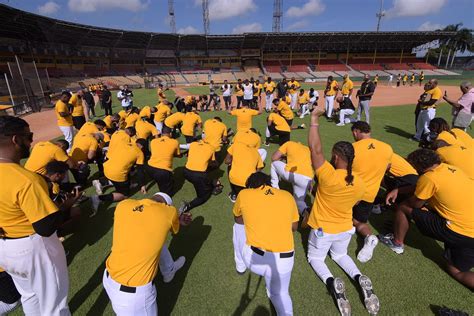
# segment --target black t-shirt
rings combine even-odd
[[[91,93],[89,92],[85,92],[83,97],[87,104],[89,105],[93,105],[94,103],[94,99]]]
[[[101,97],[102,99],[102,104],[108,104],[107,99],[108,101],[110,97],[110,104],[111,102],[111,96],[112,96],[110,91],[108,90],[104,90],[102,93]]]
[[[372,96],[359,96],[374,92],[375,90],[375,86],[373,82],[371,81],[367,81],[369,82],[363,82],[358,92],[359,98],[359,100],[363,101],[367,100],[371,100]]]
[[[345,96],[342,103],[340,103],[340,109],[348,109],[355,110],[355,108],[350,98],[346,97]]]

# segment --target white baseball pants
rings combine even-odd
[[[291,109],[295,109],[297,105],[298,99],[298,93],[294,92],[296,93],[290,94],[291,100],[291,104],[290,102]]]
[[[299,213],[302,214],[305,209],[306,209],[307,205],[305,201],[306,194],[310,187],[312,179],[306,176],[299,174],[290,172],[285,170],[286,164],[281,161],[274,161],[271,165],[271,183],[274,188],[279,188],[279,180],[281,179],[287,181],[293,185],[293,195],[296,201]]]
[[[19,306],[20,302],[21,301],[14,302],[16,303],[8,304],[0,301],[0,315],[5,315],[11,312]]]
[[[162,132],[163,122],[154,121],[155,125],[157,129],[160,133],[161,134]]]
[[[73,138],[75,133],[74,131],[74,127],[72,126],[58,126],[61,131],[63,134],[66,141],[68,141],[69,145],[69,147],[67,151],[69,153],[70,149],[71,150],[73,143]]]
[[[120,291],[121,284],[115,281],[110,276],[107,276],[107,272],[105,269],[103,277],[103,285],[112,304],[113,310],[118,316],[147,315],[158,315],[158,309],[156,299],[157,295],[155,285],[151,282],[142,286],[136,287],[136,293],[129,293]],[[166,244],[162,248],[160,255],[159,265],[161,274],[164,276],[173,273],[174,261]]]
[[[335,96],[326,96],[325,99],[325,103],[326,117],[328,118],[332,118],[332,115],[334,106],[334,102]]]
[[[23,311],[27,316],[34,315],[56,315],[61,316],[70,314],[67,303],[67,299],[69,287],[69,282],[66,258],[64,249],[56,234],[54,234],[49,237],[43,237],[37,234],[31,236],[19,239],[0,239],[0,266],[11,276],[16,287],[21,296]]]
[[[243,248],[243,259],[247,267],[252,272],[265,278],[267,294],[273,305],[278,315],[293,315],[293,311],[292,300],[289,294],[289,287],[291,279],[291,275],[294,263],[294,256],[287,258],[280,258],[280,253],[265,252],[263,256],[257,254],[251,249],[249,245],[245,244]]]
[[[301,107],[301,113],[300,118],[304,118],[305,115],[309,115],[310,113],[309,107],[309,103],[305,103],[307,104],[302,104]]]
[[[234,254],[234,258],[236,266],[236,270],[241,273],[245,272],[247,268],[247,267],[243,259],[243,249],[246,243],[246,236],[245,229],[243,224],[234,223],[233,228],[233,238]]]
[[[354,110],[350,109],[341,109],[339,112],[339,122],[347,124],[352,122],[354,120],[350,117],[354,114]]]
[[[308,261],[319,278],[325,283],[327,279],[333,276],[325,263],[326,256],[330,251],[331,258],[352,278],[361,273],[352,259],[348,256],[347,251],[351,238],[355,231],[355,228],[350,229],[352,230],[336,234],[330,234],[322,232],[323,236],[321,237],[317,236],[317,230],[313,229],[311,230],[308,241]]]
[[[272,107],[272,103],[274,98],[274,94],[273,93],[271,94],[266,94],[265,99],[265,106],[266,110],[270,111]]]
[[[263,162],[265,161],[267,154],[267,150],[262,148],[260,148],[259,147],[258,152]]]
[[[415,138],[417,139],[421,139],[422,135],[426,133],[429,133],[430,131],[428,127],[430,122],[436,115],[436,109],[434,108],[430,108],[425,110],[421,110],[418,117],[416,127],[416,133]]]

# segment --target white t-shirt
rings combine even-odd
[[[222,85],[221,89],[223,92],[222,96],[231,96],[232,92],[232,85],[228,84],[227,83],[227,88],[226,90],[225,85]]]
[[[253,99],[253,84],[249,83],[248,85],[244,84],[242,84],[242,86],[244,90],[244,98],[245,100],[249,100]]]
[[[131,97],[125,96],[121,89],[117,94],[117,98],[122,99],[120,98],[124,98],[121,100],[121,106],[123,107],[127,107],[131,105],[132,101]]]
[[[393,79],[393,75],[390,75],[389,77],[389,81],[392,81]]]
[[[314,104],[317,100],[318,97],[319,99],[319,95],[318,91],[314,90],[313,96],[311,96],[311,91],[310,94],[310,100],[309,100],[311,104]]]

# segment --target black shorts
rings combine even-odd
[[[410,174],[401,177],[397,177],[390,175],[385,175],[384,180],[385,186],[388,192],[392,191],[393,189],[402,187],[411,186],[415,186],[418,180],[419,176],[414,174]]]
[[[8,273],[3,271],[4,272],[0,272],[0,302],[3,302],[7,304],[12,304],[18,301],[21,297],[21,296],[17,290],[11,277]]]
[[[130,196],[130,180],[127,180],[123,182],[118,182],[110,180],[112,183],[117,193],[120,193],[126,196]]]
[[[194,136],[188,136],[184,135],[185,137],[186,144],[189,144],[195,141],[195,140]]]
[[[353,218],[359,222],[363,223],[367,223],[373,207],[373,202],[371,203],[364,201],[360,201],[358,204],[353,207]]]
[[[432,211],[424,211],[420,209],[413,209],[412,213],[412,217],[416,225],[422,234],[440,241],[444,242],[445,248],[444,256],[451,264],[464,273],[474,267],[474,238],[462,235],[453,231],[447,227],[446,220],[437,213]]]

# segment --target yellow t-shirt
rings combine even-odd
[[[402,177],[408,175],[418,175],[417,171],[413,168],[413,167],[407,160],[395,153],[393,153],[389,173],[393,175],[395,177]]]
[[[290,94],[298,93],[297,92],[298,90],[301,86],[299,82],[295,80],[296,81],[289,81],[288,84]]]
[[[79,98],[77,94],[73,94],[70,99],[69,103],[73,106],[72,116],[76,117],[80,116],[84,116],[84,111],[82,102],[82,98]]]
[[[181,131],[184,136],[194,136],[194,131],[197,125],[202,123],[201,117],[197,114],[193,112],[187,112],[184,117],[183,120],[183,124],[181,128]]]
[[[112,117],[113,116],[109,115],[107,116],[103,119],[103,120],[106,125],[106,129],[107,128],[109,129],[113,127],[112,124]]]
[[[403,77],[403,81],[405,81],[405,83],[408,79],[408,76],[406,75],[404,76]]]
[[[274,81],[271,81],[269,84],[268,81],[266,81],[263,85],[263,87],[266,93],[273,93],[276,87],[276,85]]]
[[[312,166],[311,157],[310,151],[308,147],[298,142],[288,141],[279,148],[278,150],[287,157],[287,163],[285,169],[286,171],[306,176],[306,177],[313,178],[314,174]]]
[[[140,165],[144,165],[144,154],[135,144],[129,143],[127,144],[123,143],[118,145],[111,154],[109,150],[108,156],[108,160],[104,164],[104,175],[110,180],[117,182],[123,182],[127,181],[129,173],[134,164]]]
[[[60,113],[70,113],[69,109],[67,104],[66,104],[60,100],[58,100],[55,105],[55,110],[57,121],[57,125],[60,126],[73,126],[73,124],[72,117],[69,115],[65,117],[61,117]]]
[[[227,136],[227,128],[225,124],[215,119],[208,119],[204,124],[203,132],[205,141],[214,147],[216,152],[220,151],[221,149],[222,138]]]
[[[50,142],[46,141],[47,142],[40,142],[35,145],[32,150],[29,157],[24,166],[27,170],[44,175],[47,173],[45,168],[48,163],[52,161],[67,161],[69,158],[65,151],[58,146]]]
[[[165,125],[170,128],[174,128],[177,125],[183,122],[183,120],[185,116],[185,114],[181,112],[177,112],[173,114],[172,114],[165,119],[164,122]]]
[[[24,237],[35,233],[32,224],[54,213],[58,210],[54,202],[50,199],[46,182],[41,176],[25,169],[18,164],[10,163],[0,163],[0,178],[2,182],[9,185],[3,185],[0,191],[0,226],[3,230],[6,237],[15,238]]]
[[[78,132],[77,135],[80,135],[98,133],[99,131],[99,130],[96,125],[92,122],[86,122],[81,128]]]
[[[335,80],[333,80],[329,86],[329,89],[326,94],[328,96],[332,96],[336,95],[337,92],[336,87],[338,86],[338,82]]]
[[[438,87],[436,87],[432,89],[425,92],[425,93],[427,96],[425,97],[425,101],[432,100],[441,100],[442,98],[442,92],[440,88]],[[421,107],[424,109],[429,108],[435,108],[436,106],[436,102],[435,104],[429,106],[425,106]]]
[[[169,106],[165,104],[161,103],[157,106],[157,110],[154,115],[154,121],[159,122],[163,122],[167,117],[171,115],[171,110]]]
[[[254,148],[242,143],[235,143],[228,148],[227,152],[233,156],[231,168],[229,174],[229,181],[233,184],[242,187],[246,187],[246,182],[249,176],[254,173],[259,169],[264,168],[263,162],[256,148]]]
[[[244,95],[243,89],[238,86],[240,85],[236,84],[234,88],[235,94],[236,96],[240,96],[239,97]]]
[[[298,103],[301,105],[308,103],[310,100],[309,94],[306,92],[302,93],[304,94],[299,94],[298,97]]]
[[[163,90],[164,89],[158,88],[157,91],[157,95],[160,101],[166,100],[166,96]]]
[[[353,165],[353,171],[361,176],[366,185],[366,191],[363,200],[370,203],[373,202],[379,190],[381,182],[387,170],[388,166],[392,160],[393,152],[391,146],[387,144],[372,138],[367,139],[363,139],[353,143],[355,154]]]
[[[185,166],[188,170],[203,172],[207,170],[209,161],[215,160],[215,151],[213,146],[204,141],[201,140],[196,142],[191,143],[189,149],[187,162]]]
[[[474,180],[474,151],[470,148],[461,145],[452,145],[439,148],[436,151],[440,157],[442,162],[456,167],[461,169],[470,179]]]
[[[149,166],[156,168],[172,171],[173,157],[180,154],[179,144],[177,140],[166,136],[162,136],[159,138],[151,140],[150,146],[151,156],[148,162]]]
[[[291,131],[290,127],[287,122],[283,117],[276,113],[270,113],[268,120],[269,122],[273,122],[276,130],[285,132],[289,132]]]
[[[125,120],[125,127],[134,127],[136,122],[140,119],[140,118],[139,114],[135,113],[132,113],[128,115]]]
[[[458,137],[447,131],[443,131],[437,136],[436,140],[442,140],[451,145],[463,145],[467,147],[464,143],[464,142],[457,138]]]
[[[148,118],[148,119],[150,118],[152,113],[151,114],[151,110],[150,106],[145,106],[140,110],[139,115],[141,118],[144,117]]]
[[[261,139],[259,135],[250,130],[245,130],[247,131],[238,131],[235,135],[233,139],[233,143],[243,143],[248,145],[257,149],[260,148],[261,143]]]
[[[353,89],[354,85],[352,81],[353,80],[348,79],[344,81],[342,86],[341,93],[344,95],[348,95],[352,89]]]
[[[97,151],[99,145],[96,139],[90,134],[85,134],[81,135],[77,135],[74,137],[73,146],[69,155],[76,161],[88,162],[88,151]]]
[[[323,232],[331,234],[335,234],[347,231],[353,228],[352,215],[352,209],[357,202],[361,201],[365,191],[365,184],[359,175],[355,175],[352,184],[348,185],[345,179],[348,172],[344,169],[335,169],[329,162],[325,161],[323,165],[315,171],[318,181],[317,191],[313,206],[308,221],[308,225],[314,229],[322,228]]]
[[[170,231],[176,234],[179,230],[179,222],[177,210],[174,206],[169,206],[163,203],[156,202],[150,199],[137,200],[127,199],[117,204],[114,214],[113,239],[111,253],[106,262],[106,267],[111,278],[115,281],[126,286],[136,287],[145,285],[153,281],[157,273],[159,264],[160,253]]]
[[[240,192],[234,205],[233,214],[237,217],[242,216],[245,228],[247,244],[261,249],[265,251],[276,252],[289,252],[294,250],[294,242],[292,230],[292,224],[299,221],[299,216],[296,204],[292,195],[286,191],[273,188],[269,186],[262,186],[264,187],[253,189],[245,189]]]
[[[259,85],[254,84],[254,89],[256,90],[253,95],[255,96],[259,96],[262,92],[263,88],[262,84],[257,84]]]
[[[256,110],[250,109],[236,109],[231,111],[231,115],[238,117],[237,118],[237,131],[244,130],[242,131],[252,128],[252,117],[257,115],[260,113]]]
[[[156,137],[159,133],[155,126],[152,124],[146,121],[142,120],[138,120],[135,124],[136,134],[137,138],[147,139],[151,136]]]
[[[422,200],[427,200],[429,204],[439,215],[447,220],[447,227],[453,231],[462,235],[474,238],[474,218],[473,214],[474,206],[474,200],[471,193],[474,192],[474,182],[462,171],[456,167],[442,163],[436,168],[421,175],[418,180],[415,192],[415,196]]]
[[[109,156],[115,148],[119,147],[120,144],[124,143],[126,144],[131,143],[132,140],[130,136],[123,130],[118,130],[112,134],[109,144],[109,148],[107,152],[107,157],[109,157]]]
[[[457,128],[453,128],[452,130],[451,128],[451,132],[455,134],[458,140],[462,142],[462,146],[463,145],[468,148],[474,149],[473,146],[473,138],[463,130]]]
[[[294,114],[290,107],[286,102],[282,101],[280,101],[277,107],[277,110],[281,113],[279,114],[287,120],[291,120],[294,118]]]

